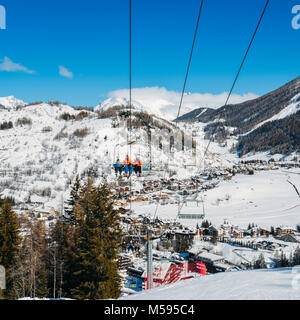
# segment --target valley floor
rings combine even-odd
[[[205,218],[217,225],[223,224],[225,218],[233,224],[245,229],[249,223],[254,223],[260,226],[268,229],[272,226],[278,226],[282,225],[295,227],[300,221],[300,198],[292,184],[287,181],[288,180],[294,184],[298,191],[300,190],[300,169],[281,169],[272,171],[255,171],[255,175],[235,175],[231,181],[221,181],[218,187],[207,191],[203,194],[204,200]],[[174,204],[163,205],[149,204],[138,203],[131,205],[136,214],[147,214],[154,216],[157,208],[157,215],[164,219],[168,218],[175,219],[178,213],[178,205]],[[202,203],[197,207],[196,203],[191,202],[182,208],[181,213],[202,213]],[[200,221],[194,220],[181,220],[180,222],[188,226],[195,226]]]

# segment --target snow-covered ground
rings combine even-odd
[[[300,169],[294,169],[288,170],[263,171],[255,171],[255,175],[235,175],[231,181],[221,181],[219,186],[204,193],[200,193],[203,197],[204,201],[205,217],[214,224],[219,225],[223,223],[225,218],[233,224],[245,228],[251,223],[257,224],[261,227],[269,228],[271,226],[278,226],[283,225],[295,227],[300,221],[300,199],[292,185],[287,182],[289,175],[291,181],[300,187]],[[175,204],[171,205],[159,205],[157,212],[159,217],[164,218],[176,219],[178,212],[178,205]],[[131,205],[137,213],[145,212],[151,215],[155,215],[157,204],[146,205],[139,203]],[[191,202],[181,208],[181,214],[187,213],[194,214],[203,212],[201,202],[197,208],[196,202]],[[187,225],[196,225],[200,221],[194,220],[181,220],[181,222]]]
[[[300,267],[294,268],[264,269],[249,271],[244,271],[220,273],[183,281],[170,285],[121,298],[123,300],[215,300],[300,300]]]
[[[274,259],[279,256],[283,253],[288,258],[294,254],[295,250],[299,247],[299,243],[285,242],[277,239],[271,236],[267,238],[259,237],[250,237],[250,236],[238,241],[242,241],[245,245],[247,242],[260,243],[266,241],[271,242],[279,246],[275,250],[257,249],[253,249],[230,244],[226,243],[218,242],[217,245],[212,245],[211,242],[196,240],[194,242],[191,250],[195,253],[203,251],[203,249],[207,250],[211,253],[221,255],[227,262],[231,264],[240,266],[242,264],[251,264],[258,260],[259,260],[260,255],[263,255],[268,268],[274,268]]]
[[[144,130],[132,130],[130,147],[127,143],[127,134],[125,128],[114,128],[112,119],[98,119],[97,114],[92,111],[87,111],[88,117],[77,120],[72,119],[68,121],[61,119],[62,115],[67,113],[74,117],[79,115],[81,111],[64,104],[54,105],[43,103],[28,105],[17,109],[17,105],[26,105],[23,102],[12,97],[1,98],[1,102],[4,107],[0,107],[0,124],[12,122],[13,128],[1,130],[0,141],[0,188],[5,196],[12,196],[18,201],[25,201],[30,197],[32,202],[43,202],[47,208],[59,208],[63,196],[67,197],[69,185],[76,175],[91,170],[95,172],[96,183],[106,174],[111,181],[114,176],[112,169],[113,162],[118,158],[122,160],[131,152],[132,158],[140,157],[145,165],[150,162],[147,134]],[[179,148],[175,148],[173,155],[164,151],[169,147],[167,137],[162,140],[163,150],[159,150],[158,139],[163,133],[157,128],[152,130],[152,166],[164,170],[166,165],[177,172],[178,177],[186,177],[196,172],[196,167],[184,169],[182,165],[200,163],[206,143],[199,136],[199,146],[195,160],[190,152],[184,152]],[[207,157],[207,161],[216,165],[229,165],[230,161],[225,158],[220,157],[219,148],[216,153],[211,152]],[[74,134],[77,130],[87,130],[86,135],[79,137]],[[164,125],[171,126],[171,124],[155,117],[155,121]],[[212,151],[216,147],[212,144]],[[191,134],[187,130],[186,135]]]
[[[150,161],[147,137],[144,130],[133,130],[131,138],[133,144],[129,146],[124,128],[113,128],[113,119],[98,119],[96,112],[88,111],[88,117],[78,120],[65,121],[59,117],[65,113],[75,116],[82,112],[66,105],[52,105],[45,103],[30,105],[17,109],[16,106],[26,104],[13,97],[1,98],[0,102],[4,107],[0,108],[0,123],[12,121],[13,129],[1,130],[0,141],[0,188],[5,196],[12,196],[18,201],[25,201],[30,197],[32,202],[43,202],[47,208],[59,210],[63,198],[68,197],[69,186],[77,174],[93,170],[96,175],[96,183],[100,181],[103,175],[107,175],[110,181],[115,181],[111,164],[118,158],[123,159],[131,151],[133,159],[140,157],[146,165]],[[294,226],[300,221],[299,213],[300,205],[296,191],[287,179],[300,189],[300,169],[277,171],[255,172],[255,176],[237,175],[229,182],[221,181],[219,186],[200,195],[204,200],[204,206],[207,220],[219,225],[227,217],[231,223],[246,227],[251,221],[263,226],[286,224]],[[164,149],[160,150],[157,144],[152,147],[152,166],[162,170],[153,175],[153,179],[168,178],[166,167],[175,171],[175,177],[182,179],[196,174],[205,168],[216,167],[221,168],[231,167],[240,160],[236,155],[228,151],[237,140],[232,136],[225,147],[212,142],[204,162],[203,155],[208,143],[204,138],[203,128],[205,124],[198,123],[178,124],[187,136],[193,136],[198,145],[195,158],[190,151],[184,152],[179,148],[172,154],[165,152],[168,142],[163,140]],[[165,206],[158,206],[158,216],[176,218],[178,211],[177,205],[170,203]],[[137,213],[153,215],[156,211],[156,204],[132,204]],[[182,213],[202,213],[202,204],[197,207],[194,203],[190,203],[182,208]],[[87,135],[82,137],[75,136],[73,132],[87,128]],[[18,125],[18,120],[26,118],[31,120],[30,124]],[[257,157],[266,160],[270,159],[270,155],[258,154]],[[155,139],[162,133],[157,129],[152,131]],[[172,125],[158,118],[154,119],[160,123]],[[134,179],[134,188],[139,188],[139,183]],[[195,221],[184,221],[188,224],[195,224]]]
[[[111,182],[117,182],[111,167],[116,158],[123,160],[130,151],[133,159],[140,157],[146,165],[150,161],[147,135],[140,130],[133,130],[131,134],[131,147],[127,143],[127,136],[122,128],[115,127],[112,119],[99,119],[95,112],[87,110],[88,116],[81,119],[66,121],[60,118],[65,112],[76,117],[82,112],[64,104],[54,105],[43,103],[16,108],[26,104],[12,97],[0,98],[0,124],[11,121],[14,127],[0,132],[0,191],[6,196],[13,196],[17,201],[24,202],[30,197],[32,202],[40,202],[44,210],[59,209],[68,196],[69,185],[77,175],[92,170],[96,184],[106,175]],[[173,191],[166,205],[149,202],[131,203],[134,214],[156,216],[164,220],[177,218],[178,213],[205,213],[205,218],[217,226],[227,220],[232,224],[245,229],[252,222],[267,229],[281,225],[295,227],[300,221],[300,199],[296,190],[300,191],[300,168],[286,169],[282,168],[278,170],[256,171],[254,175],[237,174],[227,181],[221,179],[216,188],[203,192],[199,192],[198,198],[201,202],[189,202],[181,208],[175,203],[181,197]],[[292,288],[292,280],[295,275],[291,269],[223,273],[186,281],[127,298],[147,299],[300,299],[300,291]],[[205,168],[230,168],[240,160],[237,155],[229,152],[232,145],[236,143],[236,137],[231,137],[223,147],[213,142],[204,160],[203,155],[208,143],[204,138],[203,128],[206,124],[197,123],[193,124],[179,124],[180,129],[197,141],[197,151],[195,157],[179,148],[171,155],[155,145],[152,149],[153,180],[158,181],[162,178],[169,178],[167,168],[175,171],[174,178],[181,179],[198,174]],[[238,249],[228,244],[220,243],[214,248],[214,252],[222,255],[232,264],[256,260],[261,251],[243,248]],[[271,158],[280,159],[282,155],[269,155],[265,153],[259,153],[255,155],[246,155],[245,160],[255,159],[266,160]],[[291,105],[281,112],[277,117],[284,117],[298,110],[298,97]],[[143,178],[133,177],[133,190],[142,189]],[[201,220],[179,220],[184,225],[195,227]],[[271,263],[274,252],[263,252],[267,264]],[[290,244],[284,251],[288,257],[295,244]],[[87,133],[80,137],[74,132],[85,129]],[[106,110],[114,101],[108,101],[101,106]],[[172,125],[156,117],[156,121],[165,125]],[[156,138],[162,133],[156,128],[153,133]],[[26,124],[20,124],[24,119],[30,122]],[[126,100],[117,101],[126,105]],[[164,148],[169,146],[163,140]],[[295,155],[291,155],[285,159],[290,159]],[[145,110],[140,105],[137,109]]]
[[[26,106],[18,110],[14,107],[20,102],[13,100],[9,97],[6,101],[6,109],[0,108],[0,123],[13,122],[13,129],[1,130],[0,141],[0,186],[4,195],[15,197],[17,201],[23,201],[31,195],[31,202],[46,202],[50,206],[57,207],[64,192],[68,187],[69,182],[74,180],[75,176],[89,170],[94,170],[100,179],[103,174],[110,175],[113,162],[118,158],[125,159],[126,154],[129,154],[130,148],[126,143],[127,135],[122,128],[112,128],[112,119],[98,119],[96,113],[89,111],[88,117],[78,120],[65,121],[59,117],[66,113],[75,116],[82,112],[65,105],[51,105],[44,103]],[[131,146],[132,158],[140,156],[144,163],[149,162],[147,141],[139,130],[135,130],[132,134],[132,140],[137,141]],[[168,158],[163,152],[158,151],[158,146],[152,149],[153,162],[154,166],[161,162],[167,162]],[[182,152],[178,152],[176,157],[177,165],[187,158]],[[81,137],[75,136],[74,131],[87,129],[87,134]],[[51,193],[48,198],[42,197],[42,191],[51,188]],[[18,124],[18,120],[25,120],[29,123],[23,124]]]

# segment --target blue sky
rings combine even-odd
[[[0,30],[0,97],[12,95],[28,102],[40,100],[48,101],[52,98],[74,105],[97,105],[100,96],[104,100],[111,91],[128,88],[128,27],[128,0],[87,0],[83,1],[59,0],[0,0],[0,4],[6,8],[7,16],[7,30]],[[158,86],[174,91],[181,91],[194,31],[200,0],[133,0],[133,88]],[[186,90],[192,92],[218,94],[229,90],[266,0],[206,0]],[[260,95],[278,87],[300,75],[300,30],[294,30],[291,25],[293,5],[300,4],[300,0],[271,0],[270,4],[252,49],[249,55],[234,92],[241,95],[250,92]],[[28,69],[10,72],[1,69],[5,57],[7,62],[16,63]],[[63,76],[58,73],[61,65],[62,71]]]

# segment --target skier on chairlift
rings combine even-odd
[[[117,159],[116,163],[113,164],[114,170],[115,168],[115,174],[117,178],[118,175],[118,173],[120,177],[121,175],[123,170],[122,165],[120,161],[120,159]]]
[[[137,157],[134,163],[134,170],[136,175],[140,177],[141,177],[142,169],[142,161],[138,158]]]
[[[133,165],[132,161],[129,157],[128,155],[127,155],[125,160],[123,161],[122,165],[123,165],[125,170],[125,174],[127,177],[128,178],[130,177],[133,171]]]

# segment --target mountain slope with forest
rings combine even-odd
[[[280,88],[269,93],[261,97],[241,103],[242,104],[224,106],[218,109],[200,108],[188,113],[177,119],[178,121],[196,123],[200,122],[208,124],[204,128],[207,140],[213,135],[215,140],[223,141],[232,136],[238,137],[238,141],[236,149],[240,156],[244,155],[250,152],[265,151],[270,151],[270,153],[276,153],[289,154],[299,150],[299,143],[300,137],[299,133],[300,89],[300,76]]]

